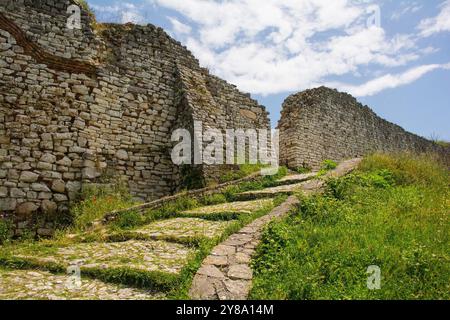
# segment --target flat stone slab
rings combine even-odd
[[[204,238],[213,239],[221,235],[229,225],[233,223],[232,221],[210,221],[197,218],[175,218],[173,219],[163,220],[152,223],[136,230],[130,231],[129,234],[134,234],[139,236],[143,236],[155,239],[168,239],[166,238],[179,239]]]
[[[160,293],[153,293],[149,291],[124,287],[126,286],[105,283],[101,281],[82,278],[80,283],[76,283],[69,275],[55,275],[51,273],[43,271],[17,270],[12,271],[0,271],[0,300],[161,300],[165,298],[164,294]]]
[[[108,269],[125,268],[148,272],[153,271],[157,271],[175,274],[179,273],[182,268],[195,250],[179,244],[162,241],[141,241],[129,240],[131,241],[107,243],[81,243],[59,248],[35,247],[32,249],[19,247],[15,252],[15,257],[39,263],[52,263],[63,266],[68,266],[75,263],[79,265],[81,270],[88,269]]]
[[[362,160],[362,158],[355,158],[353,159],[347,160],[340,163],[337,167],[337,168],[327,173],[324,177],[325,179],[336,178],[344,176],[348,174],[354,170],[358,167]]]
[[[281,185],[290,184],[293,184],[303,182],[313,178],[317,176],[318,172],[310,172],[312,173],[299,174],[295,174],[286,176],[276,181]]]
[[[226,203],[222,204],[202,207],[182,212],[182,214],[191,215],[198,215],[221,214],[231,213],[242,214],[250,214],[254,212],[268,207],[272,205],[273,203],[272,199],[262,199],[258,200],[248,201]]]
[[[271,198],[275,197],[279,195],[291,195],[299,191],[301,191],[305,183],[306,182],[301,182],[303,183],[290,184],[278,186],[261,190],[251,191],[245,192],[238,194],[238,198],[246,198],[244,199],[254,198],[258,199],[263,198]]]

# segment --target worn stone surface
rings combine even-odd
[[[202,207],[191,210],[181,212],[181,214],[192,215],[204,215],[213,214],[228,213],[249,214],[256,211],[266,208],[272,205],[273,201],[270,199],[260,199],[262,200],[247,201],[226,203],[215,205]]]
[[[157,300],[164,299],[164,294],[135,289],[120,285],[108,284],[100,281],[83,278],[81,280],[80,286],[75,286],[69,275],[56,275],[42,271],[17,270],[11,271],[0,271],[0,300]]]
[[[301,182],[303,183],[298,183],[278,186],[276,187],[259,190],[245,192],[238,195],[238,198],[247,199],[257,199],[261,198],[274,197],[281,194],[290,195],[300,191],[306,182]]]
[[[157,239],[164,239],[168,238],[181,240],[185,239],[202,238],[207,238],[212,239],[220,236],[227,227],[234,222],[226,221],[210,221],[194,218],[173,218],[175,219],[170,219],[154,222],[141,228],[132,231],[129,233]]]
[[[38,247],[31,251],[26,248],[22,250],[18,248],[15,253],[16,257],[42,263],[54,263],[65,266],[75,262],[80,264],[81,270],[93,268],[100,269],[129,268],[142,271],[158,271],[170,273],[178,273],[187,261],[188,256],[193,253],[193,249],[178,244],[161,241],[137,241],[131,240],[125,242],[103,243],[84,243],[76,244],[66,247],[57,248],[49,252],[46,250]]]
[[[312,172],[310,173],[300,174],[296,174],[288,175],[278,180],[278,183],[283,184],[290,184],[303,182],[310,179],[314,178],[317,174],[317,172]]]

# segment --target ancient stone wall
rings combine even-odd
[[[14,215],[17,221],[28,221],[33,214],[65,212],[84,184],[109,178],[124,181],[135,196],[145,200],[153,200],[173,193],[180,185],[180,169],[171,162],[171,133],[180,126],[188,126],[196,119],[208,121],[209,125],[221,128],[241,124],[254,127],[270,125],[265,109],[231,85],[209,74],[185,47],[171,38],[160,28],[154,26],[118,25],[98,25],[94,28],[90,16],[82,10],[82,30],[67,29],[67,7],[75,2],[69,0],[8,0],[0,2],[0,214]],[[198,77],[199,87],[194,83],[195,92],[190,93],[189,76]],[[188,109],[181,102],[185,96],[193,96],[199,99],[187,101]],[[233,110],[234,118],[228,116],[228,110]]]
[[[280,131],[280,163],[293,168],[305,167],[317,169],[324,160],[329,159],[337,161],[363,156],[376,151],[392,152],[407,151],[418,153],[432,152],[441,155],[445,158],[450,159],[450,155],[446,149],[430,141],[406,131],[400,127],[377,116],[370,108],[359,103],[351,95],[327,88],[321,87],[292,95],[286,99],[283,105],[282,114],[278,127]]]

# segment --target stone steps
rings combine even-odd
[[[110,284],[97,280],[81,277],[81,282],[77,284],[77,279],[70,278],[66,275],[59,275],[44,271],[32,270],[0,270],[0,300],[28,300],[32,299],[45,300],[164,300],[165,294],[140,289],[132,288],[122,285]]]
[[[298,174],[294,174],[288,175],[278,180],[277,180],[276,184],[279,186],[285,185],[296,184],[310,180],[317,176],[318,172],[312,172],[310,173]]]
[[[71,266],[79,266],[81,274],[110,282],[120,282],[127,284],[166,291],[171,289],[178,278],[181,271],[188,261],[195,253],[195,249],[179,244],[162,241],[142,241],[130,240],[130,241],[106,243],[102,242],[84,243],[56,246],[37,245],[29,246],[25,245],[16,247],[13,256],[1,255],[0,264],[23,269],[34,269],[45,270],[58,273],[63,273]]]
[[[292,195],[302,190],[304,185],[309,182],[304,182],[300,183],[283,185],[275,187],[259,190],[244,192],[234,196],[239,200],[261,199],[268,198],[274,198],[280,195]]]
[[[304,190],[308,182],[318,180],[313,178],[317,177],[318,172],[310,172],[312,173],[298,174],[292,174],[284,177],[276,181],[274,186],[270,188],[259,190],[250,191],[241,193],[235,196],[236,200],[241,201],[245,201],[258,199],[260,200],[262,199],[273,198],[279,195],[284,195],[288,196],[292,195],[301,190]]]
[[[164,299],[169,291],[175,289],[181,272],[190,260],[198,252],[194,242],[204,239],[218,239],[234,221],[214,220],[208,218],[219,214],[243,215],[270,208],[273,204],[272,198],[282,194],[289,195],[298,192],[309,193],[320,192],[325,183],[325,179],[341,176],[351,172],[360,161],[355,159],[343,163],[335,170],[327,174],[321,179],[313,179],[313,174],[293,175],[279,180],[279,186],[262,190],[246,192],[239,195],[242,199],[249,198],[258,199],[250,201],[241,201],[199,208],[182,212],[179,217],[156,221],[133,230],[109,233],[109,242],[78,242],[74,239],[63,242],[42,241],[36,244],[25,244],[15,245],[13,250],[0,248],[0,265],[21,270],[0,270],[0,299]],[[192,298],[225,299],[245,299],[251,287],[252,272],[250,267],[251,257],[254,253],[264,226],[274,219],[285,215],[297,202],[296,197],[290,197],[287,201],[268,214],[254,221],[214,248],[210,256],[205,259],[194,280],[191,292]],[[64,285],[70,276],[65,274],[69,266],[79,266],[82,277],[81,287],[76,290],[70,290]]]
[[[170,242],[190,244],[195,244],[204,239],[212,239],[219,238],[226,228],[231,225],[234,221],[210,221],[198,218],[173,218],[154,222],[139,228],[110,235],[110,239],[129,239],[152,240],[162,240]]]
[[[195,276],[189,294],[192,299],[225,300],[246,300],[251,289],[253,275],[251,267],[251,260],[261,239],[261,235],[265,226],[275,219],[281,218],[289,214],[300,202],[296,196],[290,196],[284,203],[274,209],[268,214],[257,219],[215,247],[210,254],[203,262]],[[324,179],[315,179],[295,184],[289,184],[257,191],[245,192],[241,194],[245,197],[273,197],[283,194],[289,195],[298,192],[306,194],[320,193],[323,189],[327,179],[346,175],[356,168],[361,159],[354,159],[340,164],[336,169],[324,175]]]
[[[184,211],[180,213],[181,215],[196,216],[206,217],[209,215],[217,215],[224,214],[222,215],[231,214],[251,214],[251,213],[268,207],[272,205],[273,201],[270,199],[262,199],[264,200],[243,201],[239,201],[209,206],[202,207],[190,210]]]

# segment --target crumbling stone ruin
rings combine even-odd
[[[265,108],[232,85],[208,72],[186,48],[155,26],[99,24],[85,11],[81,11],[81,29],[67,28],[68,7],[76,3],[72,0],[1,0],[0,5],[0,217],[13,217],[19,231],[37,216],[52,217],[39,230],[40,235],[50,234],[55,215],[67,212],[70,205],[84,185],[105,180],[124,181],[133,195],[147,201],[158,199],[178,191],[186,177],[194,173],[195,179],[205,184],[216,179],[228,167],[199,165],[187,171],[171,161],[172,132],[180,127],[194,131],[194,122],[201,121],[205,129],[270,129],[270,123]],[[362,107],[350,96],[323,87],[291,96],[284,103],[280,129],[280,162],[294,168],[302,166],[317,167],[323,159],[339,160],[363,155],[376,150],[393,151],[402,150],[443,152],[435,145],[379,118],[366,107]]]
[[[450,151],[435,143],[408,132],[400,127],[377,116],[370,108],[359,103],[355,98],[348,94],[324,87],[320,87],[292,95],[286,99],[283,105],[282,114],[278,127],[280,131],[280,163],[294,169],[303,168],[318,169],[324,160],[328,159],[336,161],[360,157],[373,152],[396,152],[407,151],[415,153],[435,153],[450,161]]]
[[[231,128],[269,128],[268,114],[264,108],[234,86],[210,74],[186,48],[171,38],[160,28],[154,26],[120,25],[97,25],[86,11],[81,12],[81,30],[67,28],[67,8],[75,2],[67,0],[3,0],[0,6],[0,213],[14,214],[18,221],[27,221],[32,213],[68,211],[69,200],[73,200],[84,183],[94,182],[103,176],[125,181],[134,195],[145,200],[152,200],[171,194],[177,190],[182,179],[180,169],[171,162],[171,134],[177,127],[190,128],[195,120],[203,121],[205,125],[220,129]],[[213,179],[217,171],[198,168],[199,178]]]

